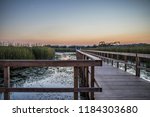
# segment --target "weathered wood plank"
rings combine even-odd
[[[77,88],[75,91],[74,88],[6,88],[2,87],[4,88],[0,88],[0,92],[6,92],[4,91],[11,92],[75,92],[73,91],[78,92],[101,92],[102,90],[102,88],[89,88],[85,87]]]
[[[0,66],[20,67],[39,67],[37,66],[42,67],[50,66],[55,67],[59,66],[61,67],[82,66],[93,66],[91,65],[97,66],[101,66],[102,64],[101,65],[101,60],[95,60],[97,61],[93,60],[60,60],[62,61],[56,60],[0,60]]]
[[[100,85],[103,89],[103,91],[99,93],[100,92],[95,92],[95,99],[98,100],[107,100],[105,99],[112,100],[126,100],[130,99],[134,100],[138,99],[142,100],[146,99],[150,99],[150,82],[144,80],[128,73],[123,71],[123,70],[118,69],[113,67],[113,66],[105,64],[103,64],[103,67],[95,67],[95,78],[96,80]]]

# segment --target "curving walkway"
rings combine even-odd
[[[96,92],[95,95],[95,100],[145,100],[150,99],[150,82],[144,80],[140,78],[128,73],[121,70],[113,67],[113,66],[105,64],[104,63],[102,67],[95,67],[95,78],[99,84],[100,84],[102,88],[102,92]]]

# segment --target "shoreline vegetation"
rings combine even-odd
[[[75,52],[77,48],[78,49],[84,49],[82,50],[87,49],[95,50],[104,51],[118,52],[133,53],[137,53],[146,54],[150,54],[150,44],[136,44],[120,45],[121,44],[115,45],[114,43],[110,44],[112,43],[104,43],[100,44],[95,45],[97,44],[95,44],[91,46],[87,45],[89,46],[63,46],[53,45],[55,46],[49,45],[44,45],[47,47],[54,48],[56,52]]]
[[[55,58],[55,50],[53,48],[45,47],[37,47],[39,46],[31,47],[24,47],[20,46],[22,47],[10,46],[0,46],[0,58],[1,60],[4,59],[2,60],[6,59],[4,60],[11,59],[19,59],[17,60],[22,59],[30,60],[33,59],[31,60],[44,59],[50,59],[50,60],[54,58]],[[3,69],[0,65],[0,86],[2,85],[4,81],[3,80]],[[25,67],[12,67],[11,70],[11,73],[13,70],[19,70],[27,68]],[[20,74],[20,76],[24,78],[23,75]],[[12,72],[11,74],[11,78],[12,76]]]
[[[145,43],[131,44],[120,44],[120,42],[111,42],[107,43],[103,41],[102,41],[97,44],[89,45],[61,45],[39,44],[41,43],[37,44],[22,44],[22,43],[0,42],[0,59],[4,58],[3,55],[3,53],[5,53],[5,57],[10,56],[12,57],[9,57],[13,59],[12,55],[14,55],[20,58],[20,59],[25,58],[34,59],[47,59],[50,55],[50,58],[54,57],[55,54],[53,53],[58,52],[75,52],[77,48],[78,49],[89,49],[103,51],[119,52],[132,53],[150,54],[150,44]],[[24,53],[24,55],[22,55],[22,58],[19,55],[20,53]],[[45,55],[48,54],[49,54],[49,56]]]
[[[133,44],[123,45],[117,44],[120,42],[114,42],[110,43],[100,42],[100,43],[96,45],[96,44],[89,46],[78,46],[74,45],[70,46],[50,45],[45,45],[41,46],[39,45],[34,46],[24,45],[18,46],[14,45],[14,46],[10,44],[11,45],[0,45],[0,59],[51,59],[55,58],[55,52],[75,52],[77,48],[78,49],[95,50],[103,51],[118,52],[133,53],[150,54],[150,44]]]
[[[37,47],[39,46],[33,47],[23,47],[7,46],[0,46],[0,59],[53,59],[55,56],[55,50],[51,48],[45,47]]]

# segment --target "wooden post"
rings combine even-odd
[[[109,64],[109,61],[108,57],[109,59],[109,54],[107,52],[106,56],[107,54],[107,64]]]
[[[76,58],[78,61],[79,58],[79,54],[77,50],[76,52]]]
[[[74,67],[74,100],[78,100],[78,67]]]
[[[140,68],[137,66],[140,66],[140,59],[136,53],[136,76],[140,77]]]
[[[104,57],[106,57],[106,55],[107,54],[103,53]],[[104,62],[106,62],[106,58],[104,58]]]
[[[85,67],[85,87],[89,87],[89,76],[88,69],[89,71],[88,67],[89,66]],[[88,99],[89,99],[89,92],[86,92],[85,94],[85,98]]]
[[[113,59],[113,55],[112,53],[111,56],[112,60]],[[113,65],[113,60],[112,61],[112,67]]]
[[[4,68],[4,86],[5,88],[9,88],[10,86],[10,67],[6,66]],[[9,100],[10,98],[10,93],[6,90],[4,93],[4,100]]]
[[[91,66],[91,88],[94,87],[94,66]],[[91,97],[90,95],[91,100],[94,100],[94,92],[91,92]]]
[[[127,60],[127,56],[124,56],[125,65],[124,68],[126,72],[127,70],[127,63],[126,65]]]
[[[119,68],[119,62],[117,61],[117,68]],[[117,53],[117,60],[120,60],[119,59],[119,55]]]

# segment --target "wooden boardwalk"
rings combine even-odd
[[[95,92],[95,100],[131,100],[144,100],[150,99],[150,82],[144,80],[136,76],[130,74],[119,69],[113,67],[113,66],[105,64],[104,63],[102,67],[95,67],[95,78],[99,84],[100,84],[102,88],[102,92]]]

